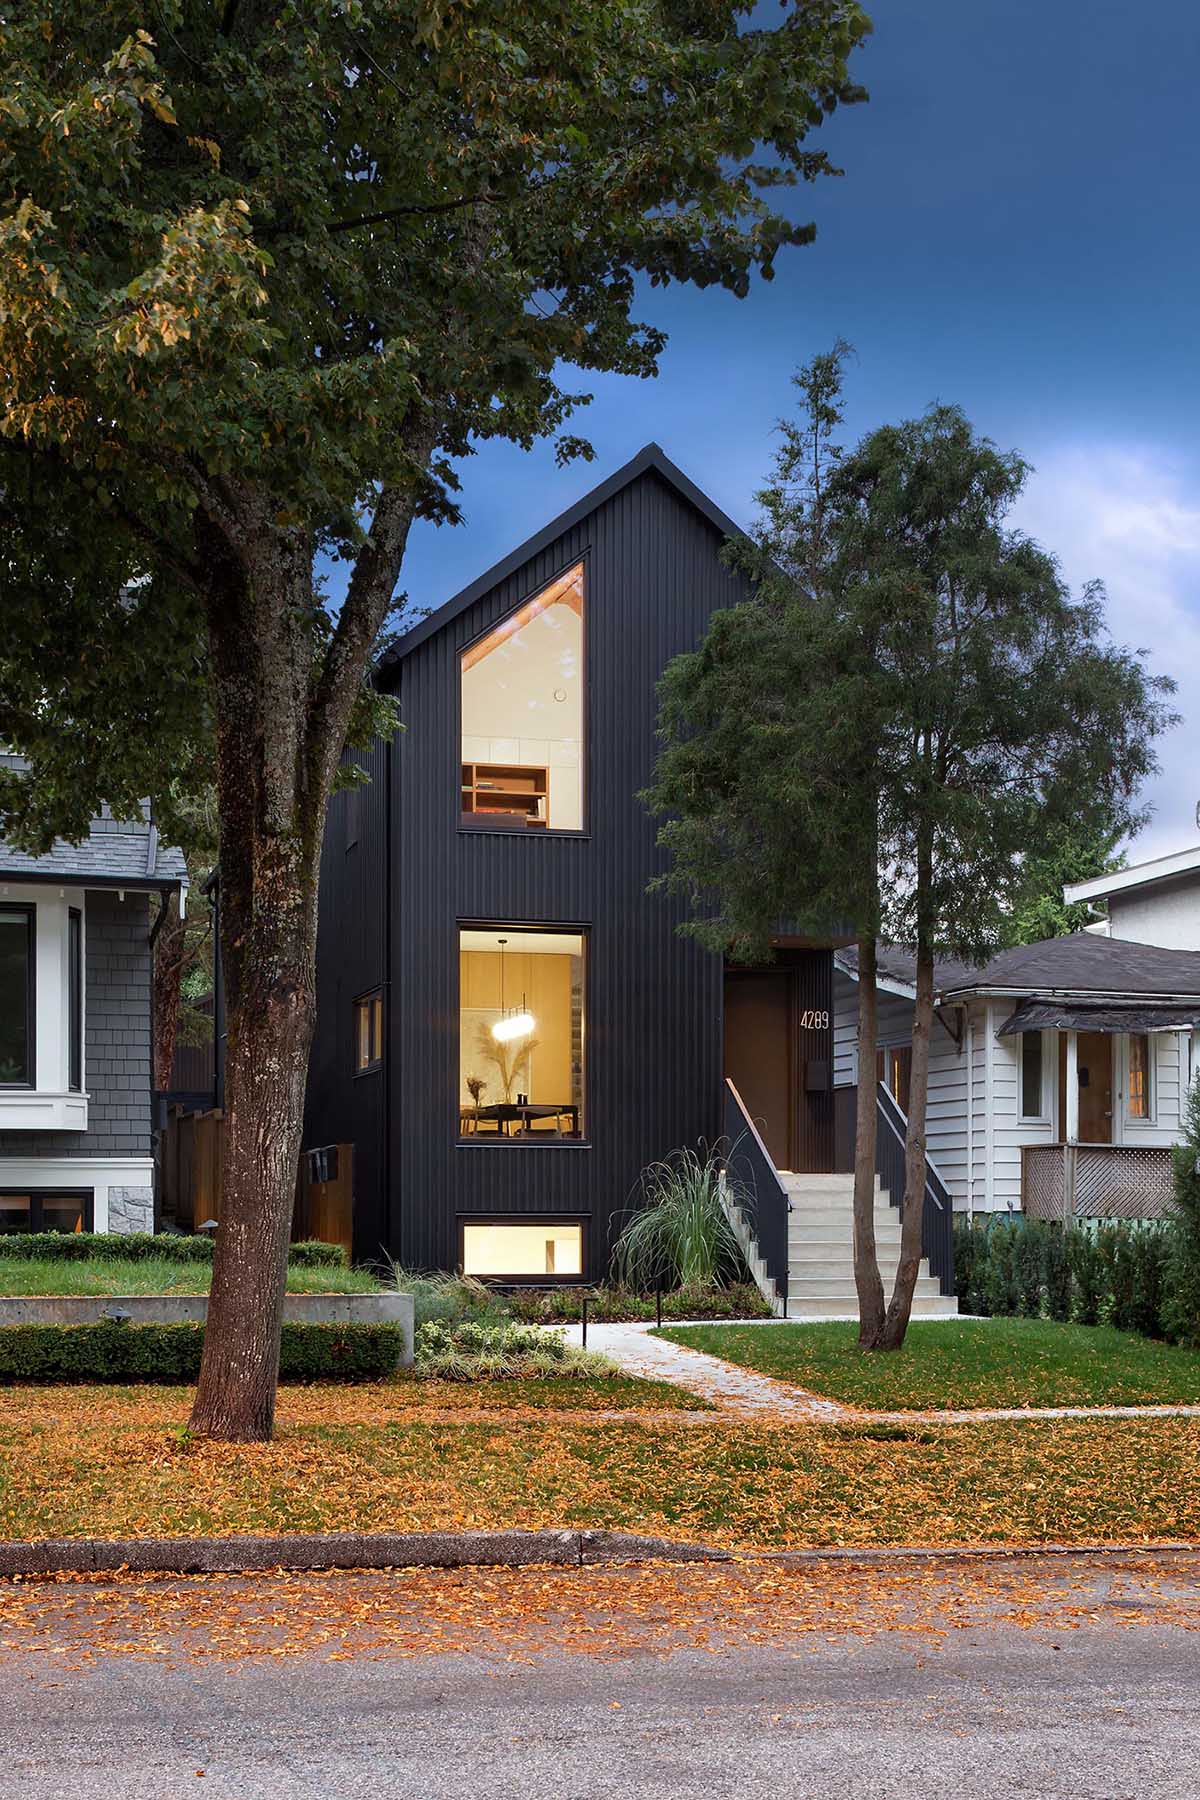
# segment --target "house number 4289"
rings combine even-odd
[[[828,1010],[817,1010],[809,1009],[802,1011],[800,1019],[800,1029],[808,1029],[823,1030],[829,1028],[830,1016]]]

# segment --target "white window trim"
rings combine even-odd
[[[35,907],[35,1085],[31,1088],[0,1088],[0,1131],[87,1131],[88,1125],[86,1042],[87,981],[86,974],[87,911],[85,890],[76,887],[0,882],[0,900]],[[82,1005],[81,1089],[70,1090],[70,985],[69,912],[73,907],[81,912]]]

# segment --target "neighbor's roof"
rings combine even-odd
[[[39,880],[75,885],[154,887],[187,886],[187,870],[181,850],[160,845],[158,831],[145,805],[140,820],[115,820],[107,808],[92,822],[88,838],[78,845],[57,838],[50,851],[40,856],[21,851],[0,836],[0,879]],[[23,766],[20,759],[7,752],[2,759],[7,768]]]
[[[648,473],[656,475],[723,537],[744,537],[744,531],[669,459],[658,444],[650,442],[629,461],[410,630],[391,649],[381,660],[379,679],[386,685],[389,671],[423,643],[615,495]]]
[[[1067,904],[1091,901],[1141,889],[1181,876],[1200,873],[1200,844],[1180,851],[1087,880],[1066,885],[1063,891]]]
[[[1070,993],[1149,997],[1200,995],[1200,952],[1174,950],[1081,931],[1004,951],[977,968],[944,958],[935,964],[935,990],[940,1001],[973,993],[986,992],[1022,995]],[[882,945],[879,954],[879,976],[909,990],[915,985],[916,959],[910,952]],[[838,953],[838,962],[850,975],[857,975],[857,952],[851,949]]]

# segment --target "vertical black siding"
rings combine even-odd
[[[635,797],[650,777],[655,753],[655,684],[670,656],[697,643],[711,612],[742,597],[741,585],[720,562],[721,533],[652,472],[636,478],[410,652],[400,665],[398,693],[405,727],[393,747],[390,884],[378,766],[356,852],[338,848],[343,795],[331,815],[323,874],[317,1053],[310,1084],[309,1143],[351,1137],[357,1142],[356,1252],[368,1257],[384,1246],[408,1265],[447,1268],[457,1263],[462,1216],[565,1215],[585,1218],[589,1276],[598,1276],[641,1167],[676,1146],[718,1136],[722,1127],[722,962],[676,934],[683,906],[645,891],[662,864],[653,824]],[[459,653],[463,647],[581,557],[585,563],[586,746],[584,835],[459,831]],[[579,928],[586,932],[585,1105],[588,1143],[458,1143],[458,928],[464,922]],[[386,1064],[381,1076],[350,1082],[350,1007],[354,994],[382,979],[388,929],[392,938]]]

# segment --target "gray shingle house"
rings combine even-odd
[[[151,894],[187,887],[181,853],[161,845],[147,805],[137,820],[116,820],[105,811],[79,846],[57,841],[47,855],[31,856],[0,839],[0,1232],[47,1229],[150,1230],[153,1226],[151,1007]]]

